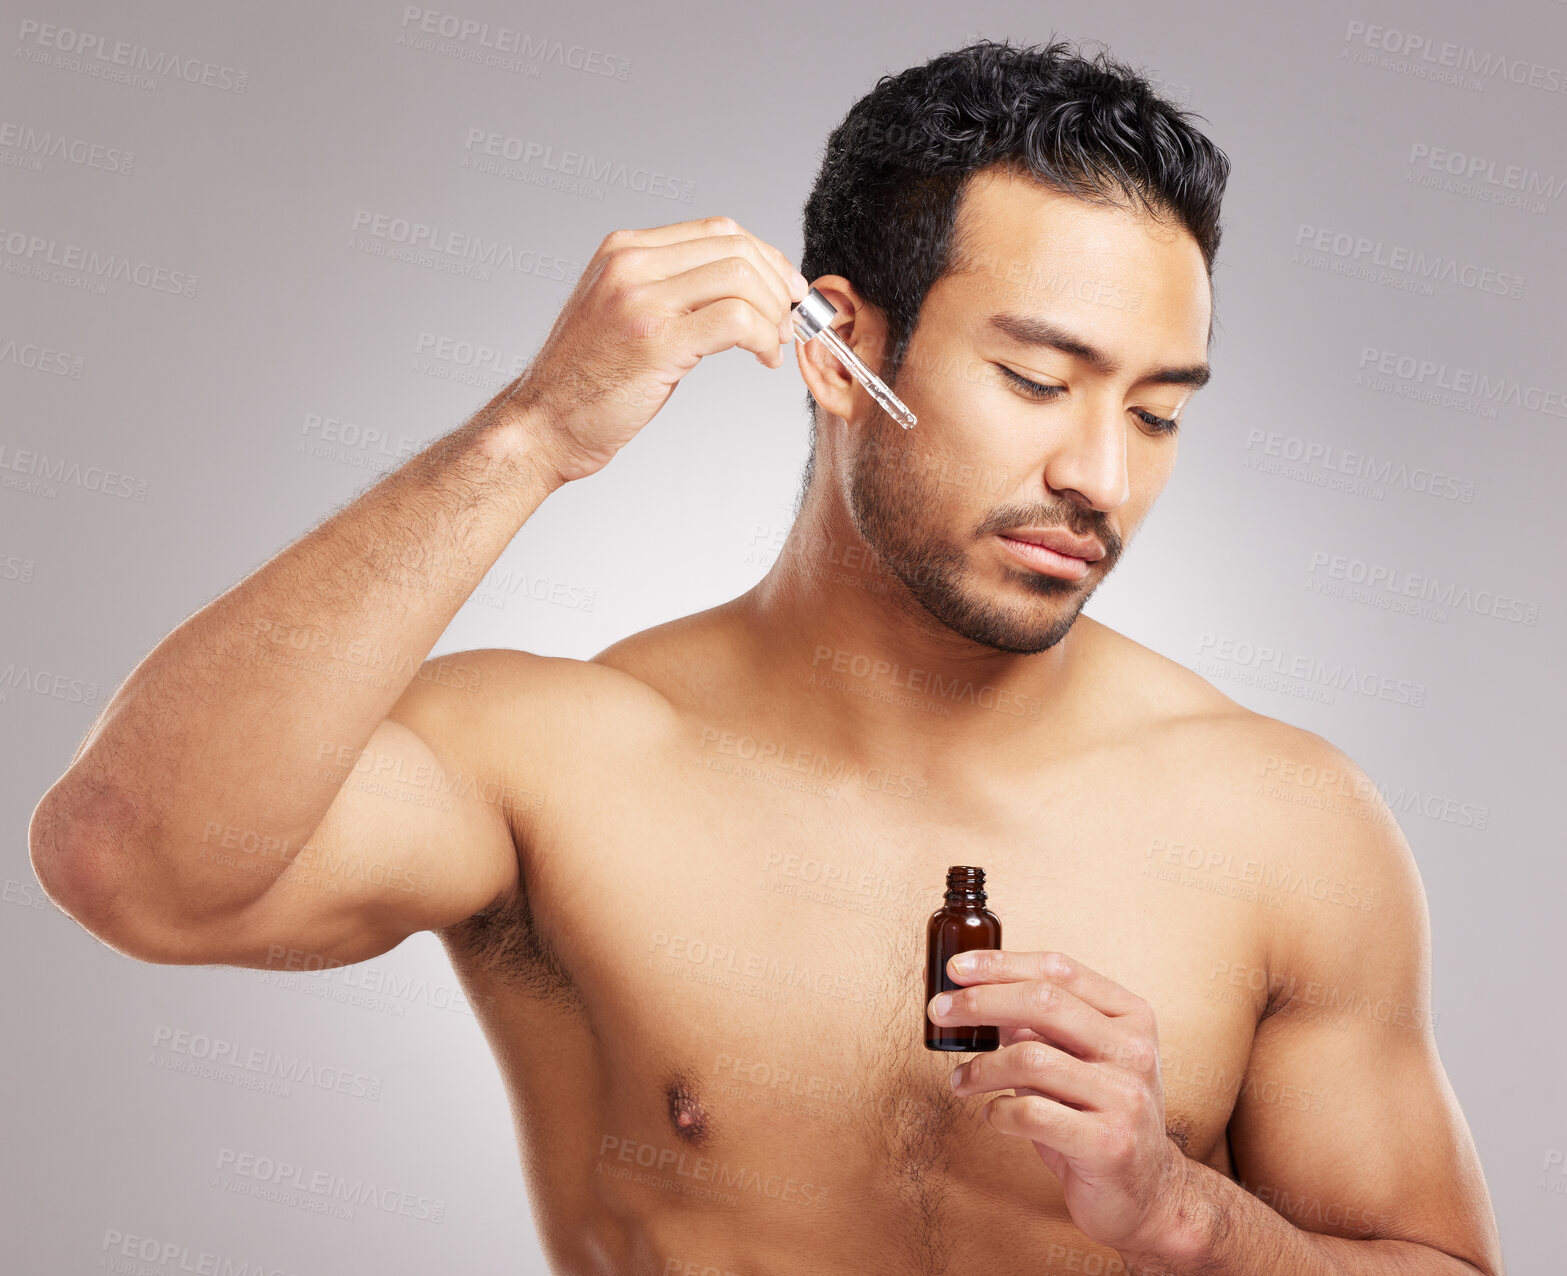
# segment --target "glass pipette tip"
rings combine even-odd
[[[831,319],[837,315],[837,308],[815,288],[811,288],[805,299],[794,308],[794,327],[797,340],[803,343],[819,337],[831,348],[843,364],[882,408],[905,429],[914,427],[918,419],[885,384],[842,341],[830,327]]]

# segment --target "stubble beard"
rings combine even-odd
[[[1047,609],[996,602],[970,585],[974,572],[963,549],[946,539],[930,523],[932,512],[942,510],[941,480],[925,471],[910,474],[886,458],[896,449],[880,440],[857,450],[850,479],[850,512],[856,529],[884,565],[903,584],[916,603],[941,624],[973,642],[995,650],[1018,654],[1035,654],[1055,646],[1067,635],[1096,586],[1038,573],[1021,567],[1007,570],[1007,577],[1034,595],[1057,604]],[[1052,517],[1008,516],[1008,511],[995,511],[976,530],[974,544],[983,543],[993,531],[1034,522],[1061,524],[1078,531],[1094,531],[1106,546],[1106,557],[1097,564],[1101,581],[1120,552],[1120,541],[1110,529],[1078,526],[1068,509]]]

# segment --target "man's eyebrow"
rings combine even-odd
[[[1084,362],[1102,375],[1113,376],[1120,370],[1118,363],[1105,353],[1053,323],[1037,317],[1000,313],[991,316],[987,325],[1022,344],[1047,346]],[[1211,367],[1206,362],[1188,366],[1162,368],[1140,378],[1139,384],[1148,383],[1186,385],[1198,388],[1206,384],[1211,375]]]

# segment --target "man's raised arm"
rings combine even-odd
[[[132,671],[94,724],[67,771],[38,804],[29,833],[34,869],[53,900],[103,941],[142,960],[266,965],[277,947],[298,946],[340,960],[365,960],[417,930],[453,924],[506,894],[518,878],[514,837],[504,786],[459,782],[508,775],[507,760],[477,755],[469,736],[498,662],[481,654],[422,663],[459,608],[538,505],[561,484],[597,472],[657,413],[680,379],[706,355],[739,345],[775,369],[805,282],[779,252],[724,217],[606,236],[528,370],[462,426],[427,448],[181,624]],[[397,785],[416,775],[460,796],[448,803],[388,802],[347,781],[362,758]],[[511,694],[546,696],[563,662],[505,652]]]

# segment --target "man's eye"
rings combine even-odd
[[[1173,419],[1161,417],[1140,408],[1132,408],[1133,413],[1149,427],[1151,431],[1157,434],[1165,434],[1174,433],[1178,428],[1178,422]]]
[[[1057,385],[1045,385],[1023,377],[1005,366],[995,365],[1011,383],[1030,397],[1042,400],[1052,398],[1065,391],[1066,387]]]
[[[995,365],[1007,379],[1027,396],[1042,401],[1048,401],[1067,391],[1065,386],[1040,384],[1024,377],[1003,365]],[[1168,434],[1176,432],[1179,423],[1174,419],[1162,417],[1141,408],[1132,408],[1131,412],[1154,434]]]

